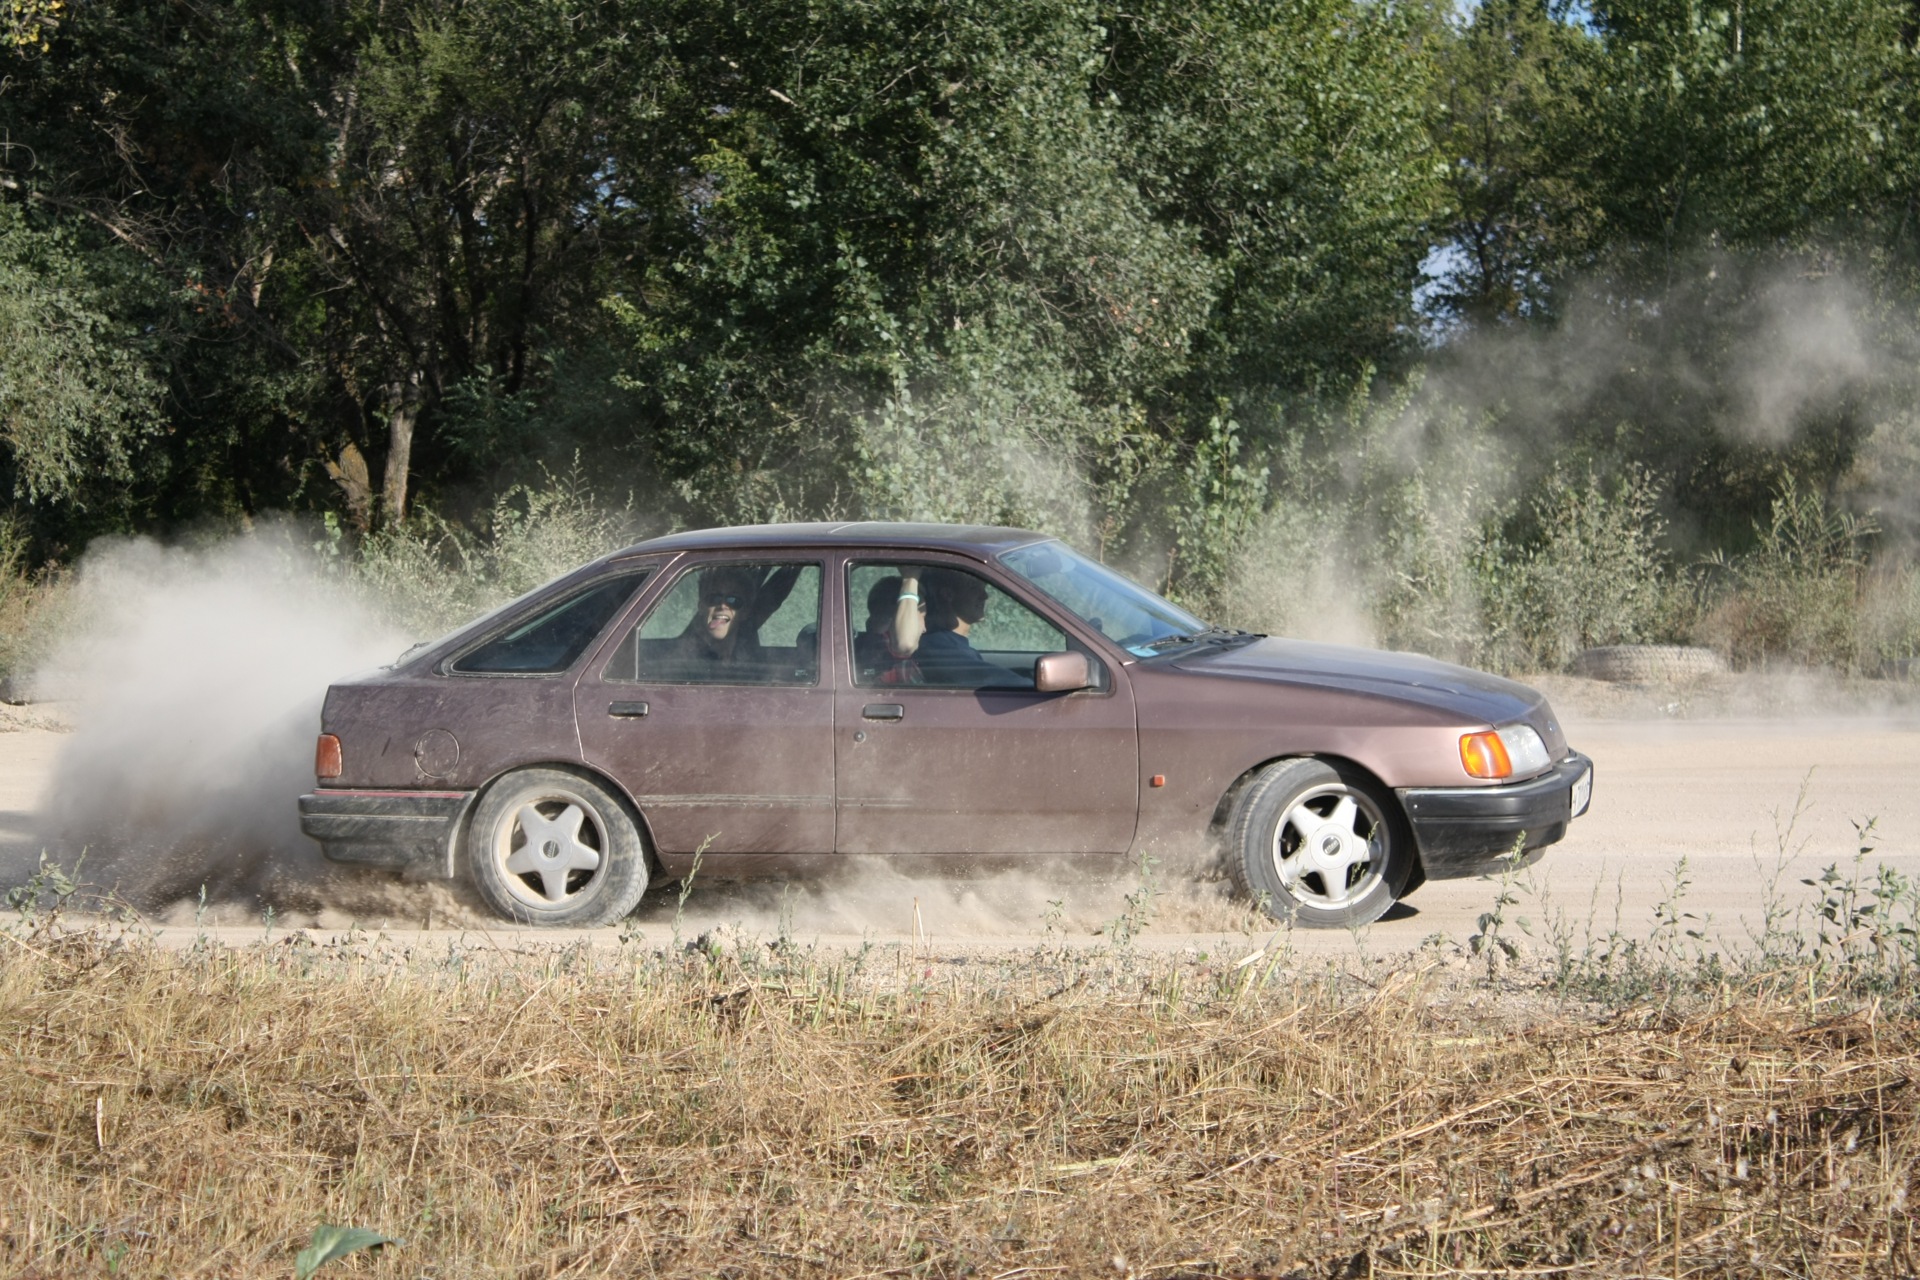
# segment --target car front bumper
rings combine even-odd
[[[323,789],[300,797],[299,806],[302,833],[318,842],[328,860],[359,866],[404,869],[448,878],[454,874],[455,843],[463,818],[475,792]]]
[[[1574,752],[1553,769],[1527,781],[1494,787],[1411,788],[1398,791],[1411,825],[1428,879],[1471,877],[1510,866],[1515,849],[1529,855],[1563,837],[1571,820],[1585,813],[1591,798],[1593,764],[1586,756]]]

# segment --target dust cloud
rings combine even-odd
[[[1657,453],[1663,442],[1634,432],[1709,432],[1733,444],[1778,451],[1797,445],[1812,425],[1835,416],[1898,417],[1917,390],[1914,334],[1892,323],[1869,289],[1838,268],[1719,255],[1677,264],[1663,287],[1635,290],[1604,274],[1575,281],[1563,290],[1562,315],[1552,326],[1497,327],[1455,335],[1434,353],[1421,402],[1493,419],[1502,447],[1494,468],[1468,468],[1478,483],[1498,482],[1500,470],[1523,485],[1548,467],[1617,438],[1640,452]]]
[[[269,907],[282,919],[322,912],[341,923],[371,911],[420,912],[422,889],[331,866],[299,831],[296,799],[313,785],[312,756],[321,703],[330,681],[392,660],[406,644],[349,591],[329,578],[293,526],[278,526],[198,547],[168,547],[147,539],[96,542],[80,564],[71,619],[50,663],[34,675],[35,694],[67,705],[77,726],[58,758],[39,834],[44,849],[70,869],[81,859],[81,880],[163,919],[201,913],[214,922],[256,919]],[[4,868],[8,883],[19,883],[29,868]]]
[[[165,546],[146,539],[96,543],[80,565],[72,612],[53,661],[34,676],[36,697],[64,705],[76,726],[58,757],[35,844],[70,870],[78,861],[88,889],[111,892],[158,924],[257,925],[269,908],[281,926],[499,926],[459,885],[403,882],[389,873],[336,867],[299,830],[295,798],[312,787],[312,747],[327,684],[391,661],[409,641],[380,620],[365,598],[325,571],[294,526],[278,526],[196,547]],[[651,940],[665,941],[678,916],[690,937],[715,927],[763,937],[884,934],[956,937],[1060,934],[1080,938],[1110,931],[1123,918],[1159,929],[1235,931],[1247,913],[1221,883],[1157,866],[1144,896],[1139,866],[1117,860],[1110,875],[1004,871],[961,880],[908,874],[875,857],[819,881],[729,883],[697,879],[683,908],[675,883],[658,884],[633,923]],[[0,871],[0,884],[20,884],[35,863],[24,851]]]
[[[651,944],[678,932],[684,942],[715,928],[760,941],[785,937],[802,944],[818,936],[922,939],[943,945],[970,938],[1060,939],[1115,938],[1124,932],[1210,934],[1272,932],[1273,923],[1234,894],[1229,883],[1197,852],[1147,862],[1115,858],[1109,864],[1042,864],[951,876],[915,874],[882,856],[849,858],[843,868],[819,878],[733,882],[694,881],[682,905],[677,881],[649,894],[632,923]]]

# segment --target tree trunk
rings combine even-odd
[[[349,522],[357,533],[364,534],[370,530],[372,511],[372,494],[368,469],[363,456],[355,444],[349,442],[342,448],[337,461],[327,459],[324,465],[328,474],[342,490],[347,501]]]
[[[382,522],[387,528],[402,526],[406,518],[411,452],[415,425],[421,406],[421,374],[415,370],[405,381],[391,384],[388,389],[389,409],[389,446],[384,470],[381,509]]]

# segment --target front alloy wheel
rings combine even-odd
[[[1275,917],[1309,927],[1350,927],[1374,921],[1410,888],[1414,861],[1410,831],[1393,800],[1355,769],[1315,758],[1285,760],[1268,767],[1246,788],[1234,813],[1229,863],[1236,882]]]
[[[637,825],[624,804],[600,785],[584,776],[557,769],[525,769],[501,778],[486,792],[474,814],[469,837],[469,860],[476,888],[494,909],[519,923],[550,926],[587,927],[609,924],[629,914],[644,893],[648,882],[646,859]]]

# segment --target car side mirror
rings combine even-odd
[[[1045,693],[1062,693],[1088,688],[1091,683],[1091,669],[1087,655],[1079,652],[1064,651],[1041,655],[1035,662],[1034,678],[1035,690]]]

